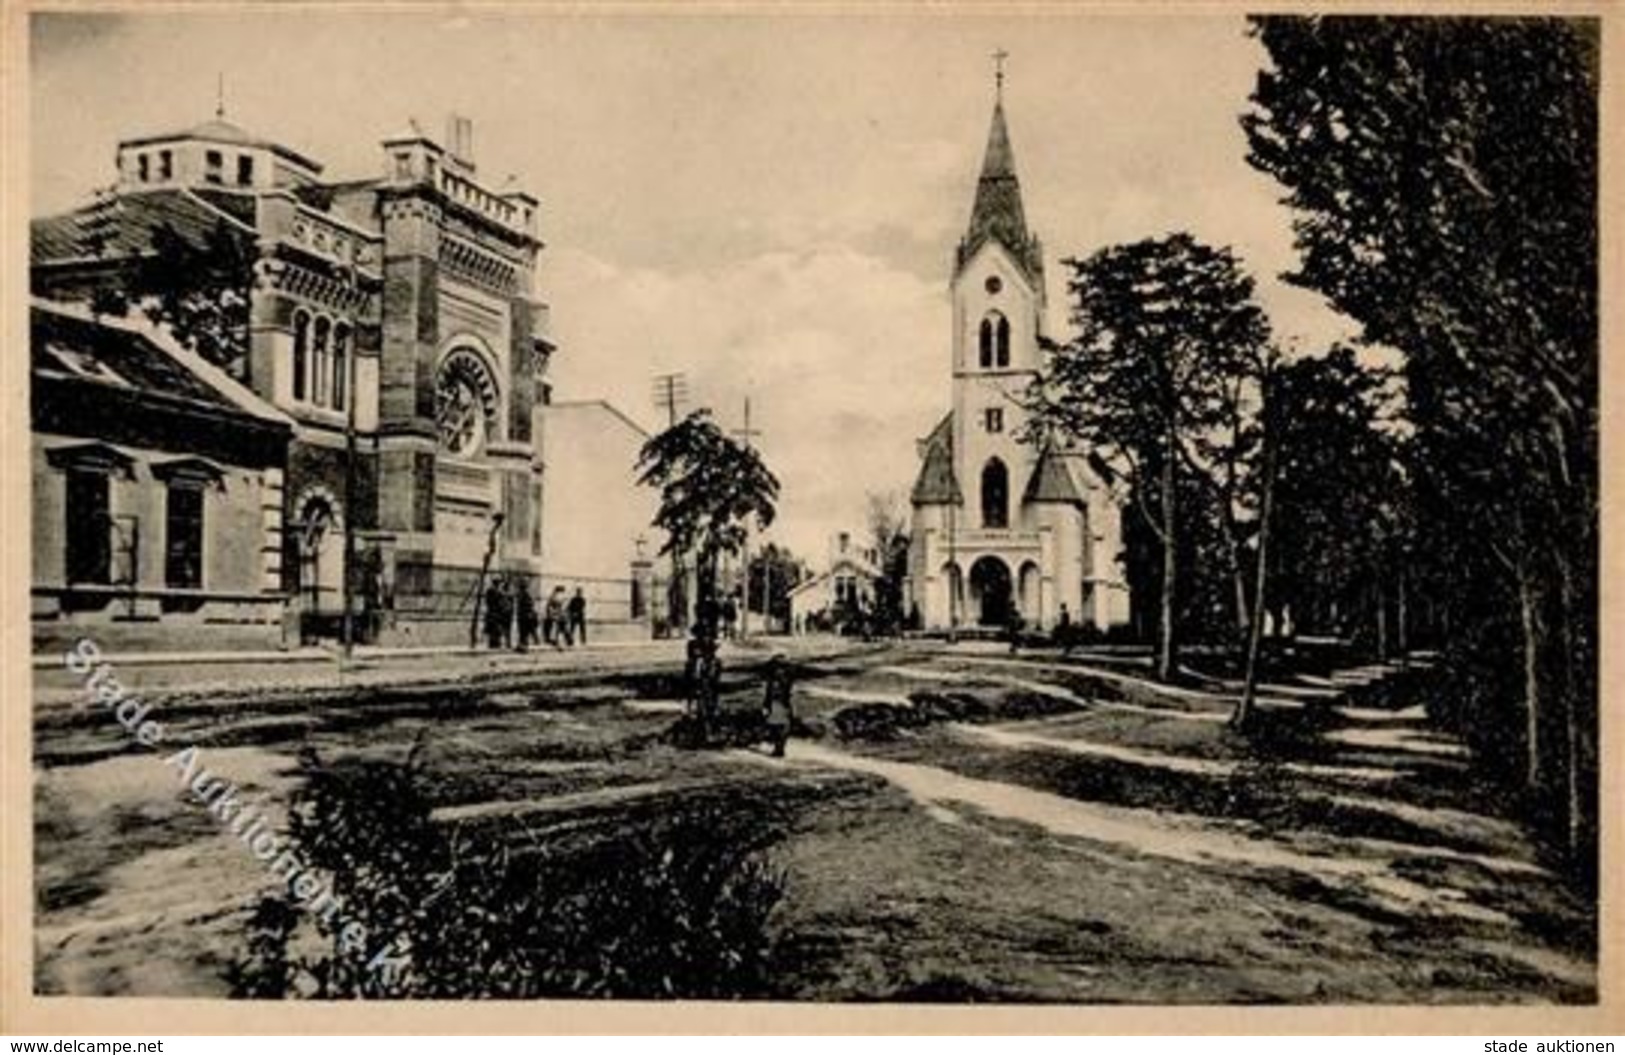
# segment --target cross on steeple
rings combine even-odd
[[[1009,57],[1009,53],[1000,47],[990,56],[994,59],[995,65],[996,96],[1002,102],[1002,91],[1004,80],[1004,61]]]

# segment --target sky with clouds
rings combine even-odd
[[[499,185],[510,173],[541,199],[544,249],[536,292],[551,304],[556,398],[606,398],[649,427],[663,421],[650,399],[655,374],[684,371],[693,400],[736,428],[748,395],[764,455],[784,484],[776,536],[809,557],[822,554],[832,531],[862,528],[867,492],[908,491],[916,445],[948,405],[949,267],[969,212],[993,99],[991,51],[1009,52],[1005,104],[1028,216],[1048,254],[1052,336],[1066,335],[1060,258],[1179,229],[1233,248],[1255,275],[1277,331],[1311,349],[1352,330],[1317,297],[1276,280],[1296,263],[1279,187],[1247,166],[1238,116],[1265,56],[1238,17],[1072,14],[1047,16],[592,14],[487,9],[460,13],[317,11],[32,16],[32,209],[37,215],[73,207],[110,179],[118,139],[181,128],[211,117],[223,72],[228,119],[322,161],[334,179],[381,173],[380,140],[413,120],[434,133],[451,111],[472,117],[481,178]]]

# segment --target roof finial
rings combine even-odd
[[[224,119],[225,114],[224,77],[223,72],[217,72],[217,102],[215,114],[217,119]]]
[[[1000,47],[991,55],[995,63],[996,101],[1002,103],[1002,92],[1004,81],[1004,62],[1009,57],[1009,53]]]

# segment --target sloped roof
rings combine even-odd
[[[829,569],[817,572],[802,581],[788,591],[788,596],[795,596],[826,583],[844,569],[871,582],[879,578],[879,572],[863,562],[844,557],[836,560]]]
[[[1065,457],[1047,443],[1042,450],[1023,494],[1023,503],[1036,503],[1047,502],[1083,504],[1085,500],[1068,465]]]
[[[967,230],[958,250],[958,265],[961,269],[983,245],[990,241],[997,242],[1007,250],[1035,284],[1042,280],[1042,255],[1027,226],[1021,192],[1002,104],[1000,99],[995,105],[982,166]]]
[[[219,223],[243,234],[254,234],[254,228],[240,217],[186,189],[161,189],[123,194],[107,202],[90,205],[69,213],[32,220],[30,254],[32,265],[99,257],[118,258],[143,254],[150,250],[152,231],[166,224],[189,242],[202,244]]]
[[[922,443],[922,462],[920,471],[910,496],[913,505],[960,504],[963,499],[953,468],[952,447],[952,413],[949,412]]]
[[[644,441],[650,438],[652,434],[647,429],[606,399],[580,399],[555,401],[542,405],[541,410],[544,416],[557,415],[571,411],[604,414],[621,422],[628,430]]]
[[[35,298],[31,307],[30,363],[32,375],[157,396],[169,402],[179,401],[215,411],[239,414],[264,421],[292,424],[288,416],[215,367],[177,345],[151,325],[138,321],[94,317],[84,309]]]

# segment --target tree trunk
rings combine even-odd
[[[1245,635],[1249,632],[1252,622],[1250,614],[1245,581],[1245,573],[1238,538],[1239,528],[1234,522],[1233,517],[1227,517],[1228,523],[1226,533],[1235,603],[1235,614],[1238,633]]]
[[[1526,745],[1525,785],[1532,794],[1538,794],[1541,786],[1541,693],[1539,669],[1539,616],[1536,606],[1535,586],[1525,558],[1520,557],[1515,568],[1519,598],[1523,649],[1525,724]]]
[[[1259,525],[1254,598],[1248,632],[1246,663],[1243,692],[1232,719],[1233,726],[1244,730],[1253,718],[1258,671],[1257,670],[1266,600],[1268,549],[1271,521],[1275,466],[1275,452],[1266,435],[1264,475]]]
[[[1566,840],[1570,861],[1579,864],[1590,818],[1585,802],[1587,758],[1582,737],[1582,708],[1586,703],[1588,679],[1575,678],[1576,666],[1589,663],[1590,651],[1576,641],[1573,626],[1577,610],[1569,562],[1566,555],[1559,550],[1554,556],[1557,568],[1562,671],[1563,679],[1561,689],[1565,704],[1566,804],[1567,823]]]
[[[1173,679],[1176,662],[1175,611],[1176,607],[1177,523],[1175,504],[1175,491],[1174,438],[1171,428],[1161,470],[1161,511],[1163,552],[1157,673],[1159,680],[1166,682]]]
[[[1397,647],[1402,665],[1406,663],[1409,650],[1409,642],[1407,602],[1407,583],[1405,570],[1402,566],[1399,573],[1397,587],[1397,604],[1396,623]]]
[[[1388,637],[1386,595],[1380,583],[1376,588],[1376,612],[1377,658],[1379,662],[1385,661],[1388,655]]]

